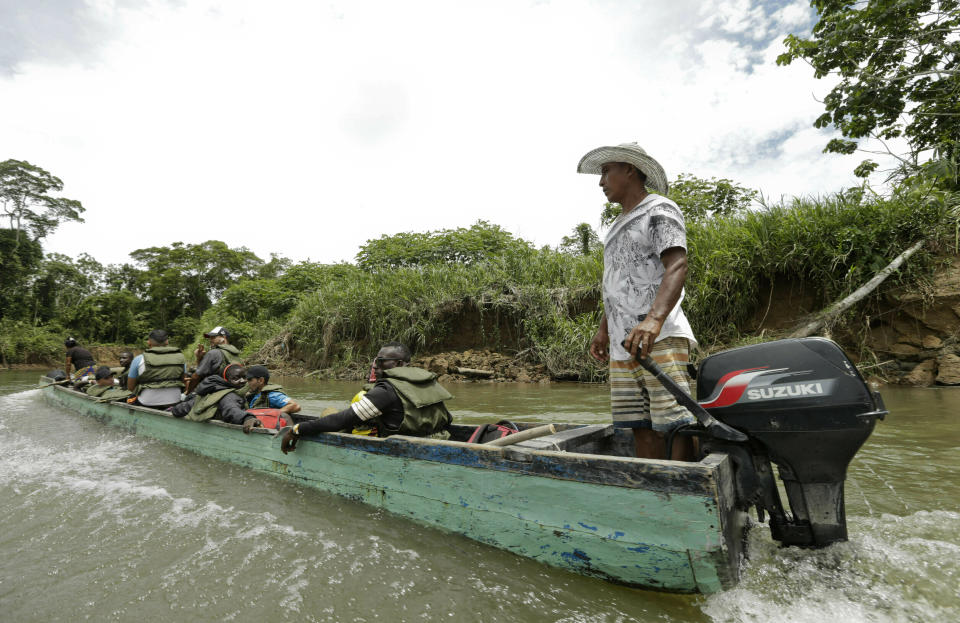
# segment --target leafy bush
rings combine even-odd
[[[4,365],[16,363],[34,364],[45,363],[52,363],[63,359],[64,348],[63,344],[64,332],[62,328],[57,326],[36,327],[24,321],[13,321],[6,319],[0,321],[0,362]]]
[[[781,275],[803,283],[818,294],[819,302],[825,304],[852,292],[904,250],[920,239],[943,240],[950,231],[948,215],[942,204],[917,202],[909,195],[897,194],[888,199],[862,192],[847,192],[820,198],[810,198],[772,205],[731,217],[710,219],[688,225],[688,242],[690,269],[684,306],[702,343],[713,344],[736,339],[764,296],[758,290],[761,281],[771,282]],[[891,278],[893,283],[912,281],[931,267],[930,256],[920,254]]]
[[[367,241],[356,256],[358,266],[367,270],[392,269],[446,263],[475,264],[502,254],[531,248],[528,242],[514,238],[512,234],[499,226],[480,220],[469,228],[447,229],[421,233],[406,232]]]

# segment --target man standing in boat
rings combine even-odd
[[[376,381],[373,387],[357,401],[341,411],[312,421],[299,423],[287,431],[282,441],[281,450],[285,453],[294,450],[300,436],[339,431],[372,424],[376,426],[378,436],[385,437],[394,434],[447,439],[452,418],[444,403],[453,397],[435,381],[436,375],[426,370],[408,365],[412,354],[406,346],[398,342],[389,342],[380,349],[374,361],[373,370]]]
[[[696,344],[691,327],[680,306],[687,272],[686,235],[683,215],[678,206],[666,197],[668,186],[664,168],[635,142],[599,148],[588,152],[578,163],[578,173],[601,175],[599,183],[608,201],[622,205],[622,211],[604,238],[603,312],[598,330],[589,347],[590,355],[599,361],[609,361],[612,413],[615,426],[633,429],[637,454],[640,458],[666,458],[665,437],[671,430],[696,420],[656,379],[642,368],[635,358],[650,356],[682,388],[690,394],[691,381],[687,371],[690,347]],[[677,436],[671,456],[676,460],[694,460],[693,438]]]
[[[78,379],[83,376],[89,374],[94,374],[95,370],[95,362],[90,351],[79,346],[77,340],[72,337],[68,337],[64,342],[66,352],[65,365],[65,373],[67,377],[71,377],[71,370],[75,368],[74,379]]]
[[[210,351],[206,351],[201,343],[195,352],[198,366],[187,383],[186,393],[191,393],[205,377],[213,375],[221,377],[227,365],[242,363],[239,349],[229,343],[230,332],[222,326],[218,326],[203,335],[210,340],[211,347]]]

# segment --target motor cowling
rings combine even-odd
[[[734,459],[741,502],[769,513],[772,536],[786,545],[824,546],[847,538],[844,504],[844,483],[849,463],[886,412],[879,394],[870,391],[860,374],[837,344],[821,337],[781,340],[734,349],[706,357],[699,366],[697,384],[698,402],[715,418],[750,437],[745,445],[704,438],[704,450],[729,452]],[[792,518],[784,511],[769,463],[776,464],[788,497]]]

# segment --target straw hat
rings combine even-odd
[[[592,150],[582,157],[577,168],[578,173],[601,175],[601,167],[605,164],[615,162],[625,162],[637,167],[646,177],[646,186],[663,195],[668,193],[668,184],[666,175],[661,165],[635,142],[611,146],[604,146]]]

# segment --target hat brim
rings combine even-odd
[[[656,160],[645,153],[628,147],[618,146],[603,146],[590,151],[582,157],[577,167],[577,173],[601,175],[602,165],[614,162],[624,162],[637,167],[646,177],[646,186],[665,196],[668,192],[669,187],[664,169]]]

